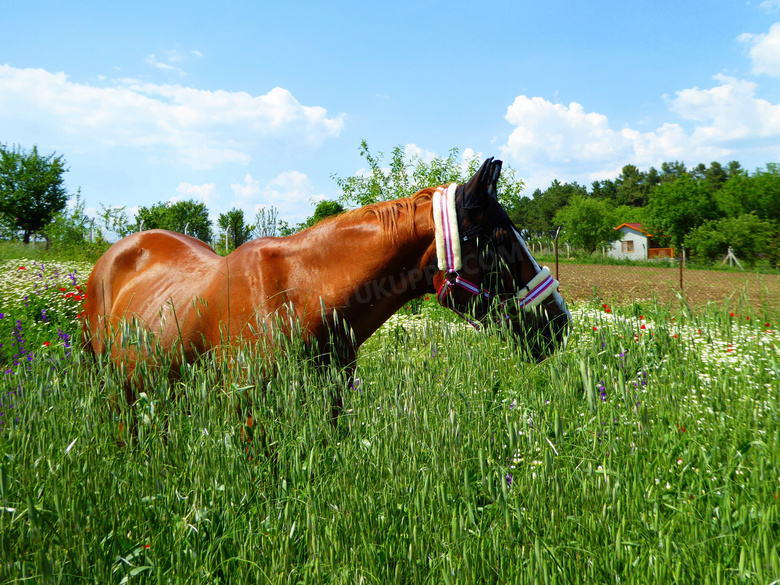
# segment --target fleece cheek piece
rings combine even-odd
[[[456,183],[452,183],[445,189],[440,187],[433,194],[433,214],[435,229],[436,246],[439,269],[445,272],[459,271],[462,267],[460,240],[455,203]]]

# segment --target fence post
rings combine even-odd
[[[559,226],[556,231],[554,240],[555,248],[555,267],[556,273],[555,278],[560,282],[558,265],[559,253],[559,234],[562,226]]]
[[[679,282],[680,290],[683,291],[683,270],[685,253],[684,246],[681,246],[679,266]]]

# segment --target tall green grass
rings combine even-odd
[[[698,313],[674,311],[662,304],[575,307],[575,327],[564,348],[541,364],[524,361],[522,347],[499,333],[480,334],[440,316],[428,302],[416,316],[395,317],[363,347],[351,389],[341,372],[314,368],[305,349],[293,344],[270,372],[250,347],[242,348],[232,363],[204,363],[184,368],[181,381],[170,387],[163,371],[144,369],[145,389],[134,408],[126,405],[120,373],[72,348],[57,347],[3,377],[2,395],[15,390],[15,403],[0,431],[0,582],[421,583],[768,583],[780,578],[780,450],[780,415],[777,404],[780,355],[777,316],[746,307],[710,307]],[[335,425],[330,422],[331,394],[343,388],[346,408]],[[242,424],[249,411],[255,420],[251,430]]]

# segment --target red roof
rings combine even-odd
[[[613,229],[618,230],[623,227],[626,226],[633,229],[638,231],[648,236],[652,236],[651,235],[644,231],[641,223],[624,223]]]

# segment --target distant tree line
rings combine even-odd
[[[725,167],[716,162],[687,169],[683,162],[665,162],[659,171],[652,167],[645,172],[632,165],[626,165],[618,178],[593,182],[590,189],[576,183],[561,183],[555,180],[546,190],[536,189],[530,198],[524,198],[513,211],[513,218],[530,239],[549,240],[562,225],[562,240],[592,252],[622,236],[614,228],[623,223],[638,223],[661,244],[680,249],[684,246],[691,254],[702,259],[713,260],[726,254],[729,247],[749,264],[763,259],[776,267],[780,262],[780,165],[772,162],[750,174],[733,160]]]
[[[661,244],[686,249],[699,258],[712,260],[724,255],[729,247],[749,264],[762,259],[777,267],[780,262],[780,164],[770,163],[750,174],[736,160],[723,167],[719,162],[688,168],[680,161],[662,163],[660,170],[626,165],[617,178],[592,182],[590,189],[580,184],[554,181],[545,190],[537,189],[528,197],[523,194],[524,182],[505,164],[499,184],[499,200],[527,239],[548,244],[559,231],[561,240],[592,254],[622,235],[614,228],[623,223],[640,223]],[[63,178],[68,166],[60,154],[41,155],[35,146],[29,151],[0,144],[0,239],[20,239],[26,243],[36,233],[57,245],[80,245],[84,243],[106,246],[108,232],[121,237],[145,229],[161,228],[186,233],[214,245],[219,253],[228,253],[253,238],[290,235],[348,208],[406,196],[428,186],[466,181],[482,163],[476,155],[463,161],[458,149],[452,149],[447,156],[425,160],[415,155],[408,156],[402,146],[395,147],[386,162],[384,153],[373,154],[364,140],[359,149],[369,169],[350,177],[332,176],[342,193],[338,201],[319,201],[310,217],[296,226],[282,220],[274,207],[261,208],[253,218],[245,218],[243,210],[233,209],[220,215],[213,226],[205,203],[194,201],[163,202],[140,208],[132,222],[123,207],[102,207],[96,218],[87,218],[80,193],[67,194]]]

